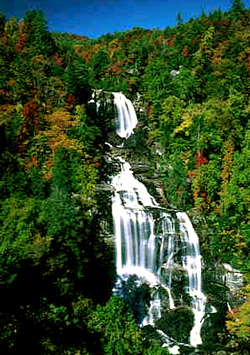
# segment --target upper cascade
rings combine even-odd
[[[118,135],[122,138],[128,138],[132,133],[133,135],[133,130],[136,126],[138,122],[136,113],[133,105],[130,100],[125,97],[125,95],[119,92],[106,92],[102,90],[94,90],[92,94],[92,98],[89,102],[89,104],[92,103],[96,105],[96,110],[99,114],[101,107],[101,103],[107,94],[109,98],[108,101],[111,101],[110,98],[112,94],[116,113],[115,121],[116,131]]]
[[[136,126],[138,122],[136,114],[133,106],[130,100],[125,97],[122,93],[113,93],[115,106],[117,110],[117,117],[116,122],[117,126],[116,131],[119,136],[123,138],[128,138],[133,132],[133,130]]]

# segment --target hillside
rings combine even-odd
[[[107,177],[104,142],[111,130],[112,112],[107,111],[97,119],[88,104],[93,88],[123,93],[144,112],[136,131],[136,138],[140,143],[134,146],[134,159],[139,160],[146,156],[151,165],[151,174],[156,169],[159,174],[161,188],[165,199],[161,203],[189,213],[198,232],[203,257],[212,263],[216,261],[229,263],[243,273],[246,286],[241,292],[248,302],[230,312],[225,330],[228,344],[241,353],[249,348],[250,336],[249,320],[250,310],[248,291],[250,282],[250,88],[250,13],[240,1],[235,0],[227,13],[218,10],[183,23],[180,17],[174,28],[146,30],[136,27],[128,31],[105,35],[95,40],[69,34],[49,33],[42,11],[28,11],[22,21],[12,18],[7,20],[4,15],[0,15],[0,134],[1,140],[0,177],[0,265],[1,273],[0,292],[2,301],[0,308],[0,351],[4,354],[19,354],[21,350],[28,354],[168,354],[156,341],[151,341],[139,327],[124,302],[112,294],[115,272],[113,247],[103,238],[101,220],[110,218],[110,206],[104,209],[106,195],[99,193],[97,188]],[[115,325],[122,322],[126,337],[120,334]]]

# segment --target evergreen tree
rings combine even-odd
[[[241,1],[243,0],[233,0],[232,3],[232,5],[230,11],[233,19],[240,19],[243,11],[245,10],[245,6],[243,2]]]
[[[80,58],[76,59],[71,62],[69,62],[66,71],[67,75],[66,77],[67,85],[67,89],[68,93],[73,94],[77,101],[81,103],[85,103],[88,101],[90,94],[91,89],[89,85],[89,71],[87,66]]]
[[[245,6],[242,0],[233,0],[232,2],[231,11],[236,12],[241,12],[245,10]]]
[[[2,13],[0,13],[0,34],[2,35],[4,31],[6,20],[6,18],[4,14]]]
[[[24,20],[26,27],[27,25],[28,35],[28,43],[34,46],[37,53],[47,54],[49,55],[53,54],[56,50],[56,46],[54,41],[51,35],[48,31],[45,17],[44,13],[40,10],[31,10],[26,13]]]
[[[183,22],[183,18],[181,13],[179,12],[178,12],[175,18],[176,18],[177,24],[177,25],[181,25]]]

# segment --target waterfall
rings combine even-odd
[[[133,132],[133,130],[136,126],[138,122],[136,113],[131,101],[126,98],[122,93],[114,92],[112,93],[113,97],[116,114],[115,122],[116,130],[117,134],[122,138],[128,138]],[[92,94],[92,99],[87,103],[91,104],[91,103],[96,105],[96,109],[97,113],[99,112],[101,105],[98,97],[104,92],[101,90],[94,90]]]
[[[195,346],[201,343],[200,331],[203,319],[206,299],[202,292],[201,275],[201,257],[199,249],[199,240],[186,213],[180,212],[167,212],[164,208],[160,207],[156,201],[148,192],[145,186],[134,177],[130,165],[122,157],[117,157],[121,168],[120,173],[113,177],[111,184],[115,190],[112,202],[112,209],[116,247],[116,270],[120,280],[126,281],[132,275],[136,275],[142,282],[146,282],[152,291],[150,304],[148,308],[148,315],[142,320],[142,325],[154,325],[157,320],[161,318],[165,308],[174,310],[182,300],[182,295],[174,294],[172,288],[179,272],[185,280],[183,292],[189,295],[194,316],[194,325],[190,335],[190,345]],[[117,109],[117,133],[122,137],[126,138],[133,133],[133,129],[137,123],[136,115],[132,103],[120,93],[113,93],[115,105]]]
[[[200,335],[200,330],[202,322],[205,312],[205,305],[206,299],[202,292],[201,283],[201,257],[199,249],[199,242],[198,237],[194,230],[192,225],[186,213],[177,212],[177,214],[180,224],[181,240],[183,244],[182,247],[186,249],[186,253],[183,253],[183,266],[185,270],[189,280],[188,287],[188,292],[192,299],[192,308],[194,315],[194,326],[191,332],[190,337],[190,341],[191,345],[195,346],[202,343]]]
[[[113,93],[115,106],[117,110],[117,121],[116,119],[117,128],[116,130],[119,135],[123,138],[127,138],[133,133],[133,129],[136,127],[138,120],[137,122],[137,117],[133,106],[130,100],[129,100],[121,93]]]

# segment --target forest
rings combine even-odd
[[[83,355],[105,354],[110,355],[162,355],[170,352],[139,325],[128,301],[112,294],[115,277],[114,246],[104,236],[102,221],[110,219],[111,211],[106,201],[108,195],[97,188],[109,175],[105,159],[105,142],[112,129],[110,112],[105,112],[97,118],[89,106],[93,90],[121,92],[134,103],[143,108],[143,115],[138,111],[139,123],[135,131],[134,151],[134,159],[150,161],[151,176],[157,166],[162,191],[165,197],[160,203],[187,212],[194,225],[200,240],[202,256],[211,262],[229,263],[243,274],[244,286],[239,292],[246,301],[239,306],[226,312],[217,333],[223,333],[223,341],[210,352],[209,347],[199,350],[201,354],[239,354],[247,355],[250,347],[250,12],[240,0],[233,0],[228,12],[217,10],[184,23],[179,13],[175,27],[148,30],[138,27],[122,32],[108,33],[95,40],[82,36],[48,31],[44,13],[39,10],[27,11],[23,19],[7,18],[0,13],[0,281],[0,354]],[[155,150],[161,151],[155,159]]]

